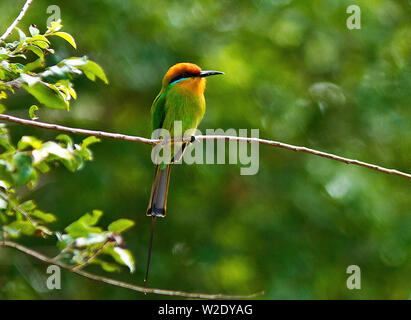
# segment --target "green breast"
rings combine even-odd
[[[205,111],[205,102],[204,95],[200,96],[186,91],[170,88],[167,93],[165,100],[164,113],[164,120],[161,127],[170,131],[171,136],[174,137],[174,121],[182,121],[182,131],[183,135],[188,129],[196,129],[204,115]]]

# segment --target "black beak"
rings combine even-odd
[[[214,75],[224,74],[223,72],[215,71],[201,71],[199,75],[197,76],[202,77],[206,77]]]

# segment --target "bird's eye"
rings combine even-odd
[[[193,76],[194,76],[194,75],[187,72],[184,72],[176,76],[170,80],[170,85],[171,85],[181,80],[189,78]]]

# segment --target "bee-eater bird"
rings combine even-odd
[[[200,67],[195,64],[189,63],[178,63],[170,68],[165,75],[162,81],[162,88],[153,103],[151,108],[152,124],[153,131],[157,129],[167,129],[171,138],[174,138],[174,125],[175,121],[181,121],[182,129],[182,133],[190,132],[194,133],[202,118],[205,112],[205,102],[204,93],[206,85],[206,77],[224,73],[217,71],[202,71]],[[147,282],[150,262],[154,227],[156,217],[164,217],[166,214],[166,206],[171,165],[174,161],[178,161],[185,149],[187,142],[177,142],[179,151],[175,153],[170,162],[166,164],[157,164],[149,204],[146,214],[152,217],[152,224],[145,282],[147,286]]]

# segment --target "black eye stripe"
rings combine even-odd
[[[198,76],[198,74],[192,73],[184,72],[176,76],[170,80],[170,83],[172,83],[183,78],[188,78]]]

